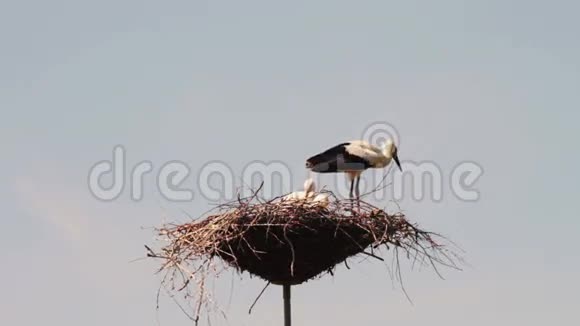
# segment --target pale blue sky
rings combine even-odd
[[[336,277],[308,283],[294,290],[294,318],[296,325],[364,325],[393,323],[412,326],[428,323],[455,325],[571,325],[580,323],[576,313],[580,268],[575,237],[580,229],[577,208],[580,155],[577,150],[580,95],[580,54],[578,13],[580,6],[576,1],[376,1],[210,2],[195,1],[54,1],[0,2],[0,145],[2,149],[0,193],[3,207],[1,253],[0,325],[156,325],[155,296],[158,282],[155,262],[128,262],[143,255],[143,243],[152,243],[152,232],[140,228],[161,224],[163,218],[185,220],[182,209],[195,216],[208,206],[198,194],[194,203],[168,203],[150,185],[142,202],[131,202],[126,191],[116,202],[104,203],[91,197],[86,182],[88,170],[95,162],[110,158],[113,146],[120,143],[127,149],[129,165],[150,159],[156,167],[172,159],[187,162],[195,172],[212,159],[226,162],[237,172],[252,160],[282,160],[295,171],[296,181],[303,177],[304,158],[332,144],[357,137],[370,122],[387,121],[396,126],[402,137],[401,160],[435,161],[447,175],[458,161],[473,160],[486,171],[477,184],[482,199],[472,204],[455,199],[446,186],[443,202],[404,200],[401,205],[412,220],[440,232],[462,245],[472,266],[460,273],[448,271],[444,282],[429,270],[407,272],[405,285],[415,304],[410,306],[400,289],[393,289],[384,266],[377,262],[351,263],[352,270],[339,269]],[[263,284],[245,277],[236,280],[228,325],[271,325],[281,321],[281,290],[271,287],[250,317],[246,311]],[[190,325],[170,300],[163,300],[159,318],[161,325]],[[218,295],[228,304],[229,275],[218,282]],[[214,325],[228,324],[216,317]],[[196,184],[192,175],[185,185]]]

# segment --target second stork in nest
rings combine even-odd
[[[310,202],[326,207],[329,201],[329,193],[316,193],[316,186],[312,178],[308,178],[304,183],[304,191],[297,191],[283,197],[283,200],[299,201],[303,201]]]

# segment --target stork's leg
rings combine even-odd
[[[360,181],[360,177],[359,175],[356,179],[356,198],[357,206],[360,214],[360,192],[359,185]]]
[[[352,179],[351,180],[351,184],[350,188],[349,197],[351,199],[353,199],[354,195],[353,197],[353,190],[355,182],[354,178]]]

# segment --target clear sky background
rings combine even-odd
[[[146,178],[145,199],[134,203],[126,190],[115,202],[100,202],[91,196],[86,182],[89,168],[99,160],[110,159],[113,147],[120,143],[127,149],[128,166],[149,159],[156,169],[169,160],[184,160],[195,172],[210,160],[221,160],[237,171],[253,160],[281,160],[293,169],[297,182],[304,177],[304,158],[340,141],[358,138],[368,124],[381,120],[395,125],[402,137],[401,160],[435,161],[446,175],[460,161],[473,160],[486,171],[476,185],[482,196],[478,202],[462,202],[453,196],[446,183],[442,202],[403,200],[400,204],[412,220],[449,236],[464,248],[470,264],[463,272],[445,271],[446,281],[427,270],[406,272],[405,285],[415,304],[411,305],[399,288],[394,288],[383,263],[351,261],[351,271],[340,266],[335,277],[308,283],[294,290],[293,316],[296,325],[461,325],[574,325],[580,322],[577,315],[580,267],[578,248],[579,151],[580,61],[578,2],[574,1],[221,1],[5,1],[0,3],[0,139],[1,257],[0,325],[188,325],[192,323],[165,297],[157,314],[154,301],[159,280],[153,273],[158,263],[149,261],[129,262],[144,255],[143,243],[153,244],[151,227],[165,220],[187,221],[183,211],[196,216],[209,206],[197,192],[193,203],[168,203],[152,185],[153,176]],[[256,279],[235,277],[233,296],[229,305],[230,274],[217,281],[217,293],[230,319],[213,318],[214,325],[270,325],[282,323],[281,289],[272,286],[249,317],[246,310],[264,284]],[[195,174],[184,185],[195,187]]]

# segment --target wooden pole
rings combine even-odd
[[[291,285],[287,284],[284,284],[283,287],[284,312],[284,326],[291,326]]]

